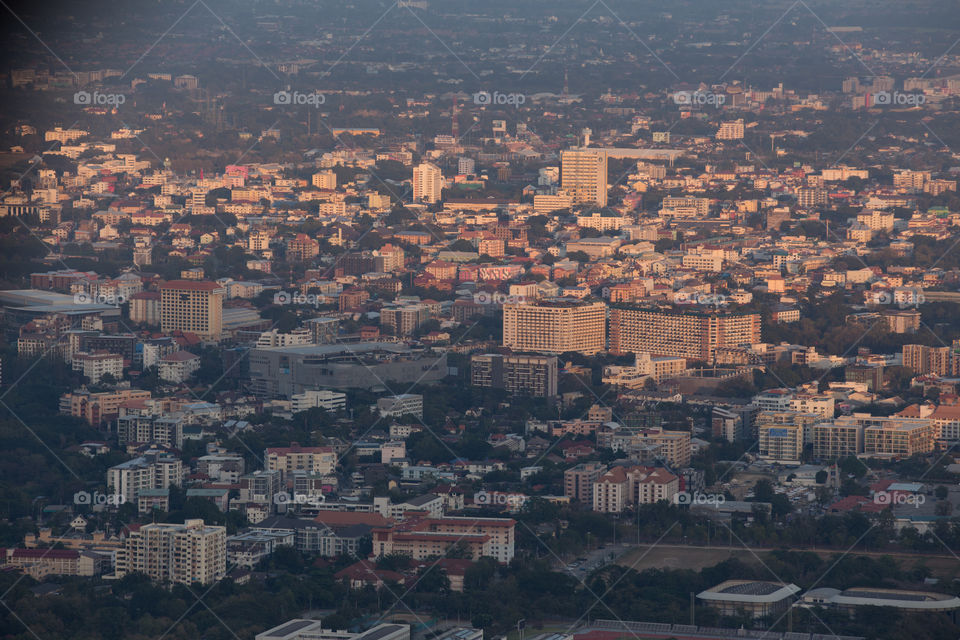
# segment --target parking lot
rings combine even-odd
[[[629,549],[628,545],[620,544],[615,545],[607,545],[583,553],[577,558],[568,563],[564,566],[564,570],[582,580],[593,571],[614,562]]]

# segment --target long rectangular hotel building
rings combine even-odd
[[[585,302],[573,300],[550,300],[531,304],[509,303],[503,306],[503,346],[519,352],[527,351],[554,354],[577,352],[587,355],[593,355],[605,349],[606,305],[602,302]]]
[[[611,305],[609,321],[609,347],[611,352],[619,354],[645,352],[660,356],[678,356],[697,360],[712,361],[717,348],[759,343],[761,339],[761,316],[755,313],[714,313],[683,311],[679,312],[626,305]]]
[[[220,338],[222,330],[222,318],[223,302],[226,291],[221,285],[215,282],[203,281],[175,280],[162,283],[159,288],[161,296],[160,307],[161,330],[166,333],[178,330],[193,333],[205,339],[216,340]]]
[[[574,204],[592,204],[604,208],[607,204],[608,172],[608,161],[606,151],[599,149],[575,148],[561,151],[561,187],[572,199]]]

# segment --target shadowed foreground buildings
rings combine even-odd
[[[513,395],[525,395],[550,398],[557,396],[558,371],[557,358],[553,356],[488,354],[479,354],[471,357],[471,384],[478,387],[489,388],[501,388]]]
[[[410,626],[403,624],[379,624],[364,632],[355,633],[344,630],[325,629],[321,621],[302,619],[294,619],[256,635],[255,640],[410,640]]]
[[[745,613],[755,618],[775,617],[783,613],[791,606],[795,595],[801,591],[797,585],[772,582],[741,580],[729,580],[697,594],[697,598],[724,616],[737,616]]]
[[[501,563],[507,563],[514,558],[515,522],[513,519],[473,517],[414,518],[392,526],[373,530],[373,555],[380,557],[396,553],[407,555],[417,560],[444,555],[451,546],[463,546],[470,554],[472,559],[476,560],[483,556],[489,556]]]
[[[287,397],[317,388],[358,388],[369,389],[395,383],[430,383],[441,379],[447,375],[446,355],[411,348],[396,343],[354,343],[356,344],[313,345],[252,349],[249,358],[251,389],[257,396],[276,397]]]

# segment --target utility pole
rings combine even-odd
[[[690,622],[691,626],[695,626],[695,596],[694,592],[690,592]]]

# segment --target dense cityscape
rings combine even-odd
[[[956,640],[960,634],[960,13],[955,3],[575,0],[469,3],[458,0],[214,0],[94,2],[3,5],[0,132],[0,636],[4,640],[726,640]]]

